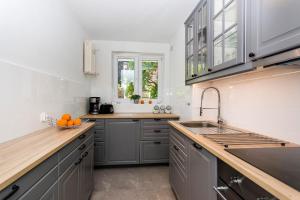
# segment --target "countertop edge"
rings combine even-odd
[[[6,178],[5,180],[0,182],[0,191],[1,191],[6,188],[13,183],[30,171],[34,168],[53,155],[77,138],[79,136],[85,132],[90,129],[94,126],[94,123],[90,122],[86,123],[88,126],[84,128],[62,143],[46,153],[41,155],[33,161],[28,165],[23,168],[10,177]],[[39,130],[39,134],[41,130]],[[23,138],[26,138],[26,134],[25,137]]]
[[[215,156],[217,157],[241,173],[273,195],[278,198],[282,200],[296,200],[300,199],[300,192],[266,173],[251,165],[237,157],[225,151],[223,147],[210,140],[206,138],[201,135],[196,135],[184,127],[185,126],[180,125],[178,121],[169,121],[169,124],[174,128],[193,141],[197,143],[202,146]]]
[[[154,119],[158,118],[165,119],[177,119],[181,118],[177,115],[175,114],[165,114],[143,113],[116,113],[112,114],[103,114],[93,115],[89,114],[81,116],[80,118],[87,119],[87,118],[92,119]]]

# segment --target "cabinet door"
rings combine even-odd
[[[197,76],[200,76],[205,74],[208,72],[208,68],[211,64],[210,59],[211,54],[207,53],[211,51],[211,46],[208,45],[208,41],[211,33],[211,30],[209,20],[210,13],[209,8],[209,2],[206,1],[208,0],[204,0],[199,3],[199,4],[196,9],[196,54],[195,52],[196,58],[196,72]]]
[[[123,120],[106,120],[105,129],[105,152],[107,164],[111,165],[128,164],[139,164],[139,144],[138,142],[140,130],[140,120]]]
[[[186,62],[186,80],[189,80],[195,78],[197,75],[195,64],[196,64],[195,51],[195,43],[196,45],[195,38],[195,20],[196,14],[194,13],[192,13],[189,19],[186,21],[185,26],[185,50],[186,57],[185,55]]]
[[[73,165],[60,177],[59,182],[59,199],[62,200],[79,200],[79,188],[80,172],[79,163],[78,165],[77,163]]]
[[[213,188],[217,183],[217,159],[203,148],[196,144],[190,144],[189,151],[189,167],[188,178],[189,182],[188,191],[190,200],[200,199],[211,200],[216,200],[217,198]]]
[[[253,22],[252,38],[253,44],[253,53],[255,54],[255,58],[263,57],[272,54],[288,49],[299,46],[300,44],[300,24],[299,22],[300,14],[299,10],[300,6],[300,0],[286,0],[282,1],[276,0],[251,0],[252,4],[251,9],[252,10]]]
[[[40,200],[58,200],[58,183],[56,182],[41,198]]]
[[[94,161],[95,166],[100,166],[104,164],[105,164],[105,143],[103,142],[99,142],[95,141],[94,148],[94,159],[95,163]]]
[[[82,154],[82,161],[80,165],[80,200],[88,200],[92,192],[93,188],[93,162],[94,152],[92,144],[87,150],[87,151]]]
[[[217,71],[240,64],[244,63],[244,38],[245,30],[244,26],[245,16],[245,10],[244,0],[213,0],[210,10],[212,14],[211,13],[212,32],[211,34],[212,38],[211,42],[212,48],[212,60],[213,62],[212,67],[208,68],[209,72],[213,72]]]
[[[141,164],[150,163],[168,163],[169,159],[169,144],[168,139],[164,139],[166,140],[145,141],[141,141],[140,144],[140,162]]]

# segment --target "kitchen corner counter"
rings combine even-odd
[[[284,200],[300,200],[300,192],[291,187],[275,178],[262,171],[255,167],[242,160],[226,151],[225,151],[224,147],[205,137],[199,134],[195,134],[191,131],[186,128],[177,121],[170,121],[169,124],[174,128],[193,141],[197,143],[207,150],[215,156],[226,163],[239,172],[247,177],[258,185],[265,189],[265,190],[269,192],[279,199]]]
[[[90,114],[82,116],[79,118],[97,119],[179,119],[179,116],[174,114],[162,114],[144,113],[116,113],[112,114],[104,114],[92,115]]]
[[[14,139],[4,143],[0,144],[0,191],[2,190],[34,168],[68,144],[85,132],[94,126],[94,123],[83,123],[80,128],[74,129],[59,130],[58,128],[52,128],[52,127],[40,130],[30,134]]]

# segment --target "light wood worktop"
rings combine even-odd
[[[177,121],[170,121],[169,124],[176,129],[186,136],[206,149],[214,155],[238,171],[276,197],[281,200],[300,200],[300,192],[294,189],[286,184],[258,169],[244,161],[231,154],[224,150],[224,147],[203,136],[199,134],[195,134],[183,126]],[[296,146],[292,144],[291,146]]]
[[[56,128],[48,128],[40,130],[35,132],[10,141],[0,144],[0,191],[2,190],[21,177],[38,165],[57,152],[69,143],[85,132],[89,129],[94,126],[94,123],[83,123],[80,128],[74,129],[67,129],[63,130]]]
[[[81,116],[81,118],[100,119],[138,119],[155,119],[159,118],[164,119],[178,119],[179,117],[178,115],[172,114],[162,114],[144,113],[116,113],[112,114],[104,114],[92,115],[88,114],[88,115]]]

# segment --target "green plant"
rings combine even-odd
[[[130,99],[133,100],[138,100],[142,97],[139,95],[135,94],[131,96]]]

